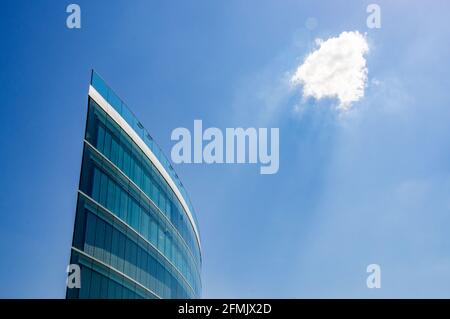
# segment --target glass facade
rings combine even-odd
[[[67,288],[67,298],[199,298],[201,293],[201,253],[195,213],[180,180],[159,148],[128,108],[95,72],[93,72],[89,97],[86,129],[71,258],[70,264],[78,264],[81,269],[81,288]],[[159,163],[152,162],[148,152],[152,153]],[[127,134],[131,128],[138,137]]]

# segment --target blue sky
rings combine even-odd
[[[449,29],[447,0],[427,4],[415,1],[155,1],[76,1],[81,7],[82,28],[74,31],[65,27],[67,1],[3,1],[0,6],[1,116],[0,136],[2,177],[0,181],[0,297],[64,297],[65,271],[69,257],[87,103],[89,70],[94,67],[130,106],[166,152],[170,155],[172,130],[178,126],[192,129],[194,119],[202,119],[204,127],[280,127],[280,169],[276,175],[259,175],[259,165],[212,165],[182,164],[175,167],[187,189],[196,208],[202,236],[203,258],[203,297],[450,297],[450,130]],[[314,40],[339,36],[344,30],[364,33],[370,48],[366,57],[368,73],[365,95],[345,114],[336,110],[336,98],[314,99],[303,96],[302,87],[288,87],[285,81],[315,48]],[[366,288],[366,265],[374,263],[381,265],[382,289]],[[381,5],[381,29],[366,28],[366,6],[370,3]],[[313,29],[305,27],[312,18],[317,23]]]

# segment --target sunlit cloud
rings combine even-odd
[[[316,43],[318,48],[309,54],[301,65],[297,69],[291,79],[291,83],[303,85],[303,97],[312,97],[319,100],[326,97],[337,98],[339,102],[338,109],[345,111],[351,108],[352,103],[360,100],[364,95],[367,79],[368,69],[367,69],[365,56],[369,51],[368,43],[364,35],[356,31],[352,32],[342,32],[339,36],[330,38],[326,40],[316,39]]]

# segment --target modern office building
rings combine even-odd
[[[93,70],[89,88],[88,109],[73,239],[70,263],[79,265],[81,272],[81,288],[67,288],[66,298],[199,298],[201,294],[201,249],[198,225],[193,208],[182,184],[169,162],[152,138],[126,105]]]

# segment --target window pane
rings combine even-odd
[[[104,261],[105,257],[104,256],[104,251],[105,231],[105,222],[98,218],[97,217],[96,228],[95,244],[94,253],[94,257],[102,261]]]
[[[95,238],[96,222],[96,218],[93,214],[89,213],[87,214],[86,229],[86,235],[85,246],[84,251],[88,254],[92,256],[94,255]]]

